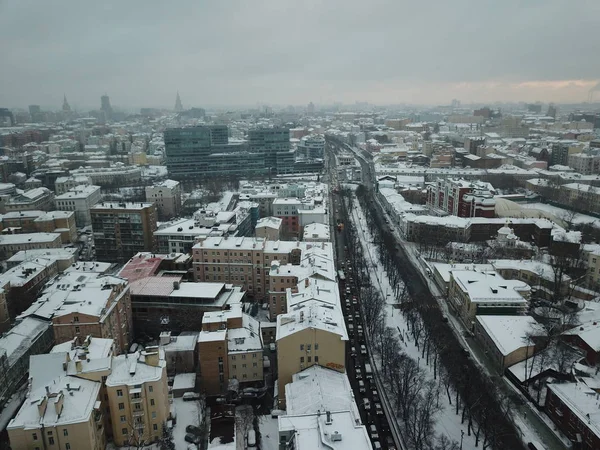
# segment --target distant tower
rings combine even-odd
[[[109,96],[105,93],[101,98],[101,111],[105,112],[105,117],[108,121],[111,118],[112,114],[112,108],[110,102]]]
[[[175,106],[175,108],[174,108],[176,112],[179,112],[183,111],[184,108],[183,108],[179,93],[180,92],[177,92]]]
[[[66,95],[65,93],[62,107],[62,111],[65,113],[70,113],[71,111],[71,109],[66,97]]]
[[[308,103],[307,112],[309,115],[313,115],[315,112],[315,106],[313,102]]]

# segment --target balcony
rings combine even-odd
[[[131,413],[135,420],[135,418],[142,418],[145,414],[143,410],[135,410]]]

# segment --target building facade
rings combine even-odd
[[[177,217],[181,214],[182,204],[181,196],[182,192],[181,184],[179,182],[172,180],[166,180],[159,183],[145,188],[146,197],[146,201],[154,203],[156,206],[158,216],[158,220],[164,221]]]

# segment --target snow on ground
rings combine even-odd
[[[198,401],[183,401],[183,398],[174,398],[172,407],[173,406],[177,415],[177,423],[173,429],[173,436],[176,447],[177,450],[186,450],[188,445],[185,439],[186,432],[185,429],[188,425],[192,425],[199,426],[203,413],[201,403]]]
[[[529,203],[525,204],[521,204],[520,207],[527,209],[534,209],[544,211],[550,213],[554,215],[558,218],[564,220],[565,217],[571,217],[572,212],[566,209],[548,204],[540,203]],[[600,219],[589,215],[576,213],[573,217],[572,221],[576,225],[588,224],[592,224],[596,227],[600,228]]]
[[[352,212],[353,220],[356,226],[365,257],[369,259],[374,270],[369,271],[372,284],[379,287],[386,300],[386,325],[400,331],[404,337],[404,352],[420,363],[420,367],[424,368],[424,375],[429,380],[433,380],[433,368],[421,362],[420,353],[408,332],[408,326],[402,313],[391,305],[393,289],[390,284],[385,271],[380,262],[378,251],[372,244],[373,237],[368,230],[365,217],[357,200],[355,202]],[[456,415],[445,394],[441,394],[440,399],[441,410],[436,417],[435,431],[439,434],[444,434],[450,439],[460,442],[461,438],[461,430],[464,431],[462,450],[476,449],[474,436],[468,436],[466,423],[461,425],[461,415]]]
[[[259,427],[261,438],[260,446],[261,450],[279,450],[278,420],[277,418],[273,418],[269,415],[258,416],[259,422]]]

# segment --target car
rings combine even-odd
[[[355,319],[359,320],[360,318],[360,314],[357,310],[354,315]]]
[[[362,372],[360,368],[357,368],[356,371],[356,379],[361,380],[362,378]]]
[[[356,355],[356,348],[353,346],[352,345],[350,355],[353,357],[357,356]]]
[[[367,350],[365,345],[363,345],[365,344],[361,345],[360,349],[361,355],[365,355],[367,354]]]
[[[365,398],[364,400],[363,398],[363,404],[365,411],[370,411],[371,409],[371,403],[369,399]]]
[[[376,426],[373,424],[369,426],[369,433],[372,440],[377,440],[379,439],[379,435]]]
[[[375,406],[376,414],[379,415],[383,415],[384,413],[381,404],[377,402],[376,404],[375,402]]]
[[[269,345],[270,351],[274,352],[275,350],[276,352],[276,344],[274,343],[270,343]]]
[[[182,395],[183,401],[189,401],[200,400],[201,397],[200,394],[193,392],[187,392]]]
[[[200,437],[190,433],[187,433],[185,436],[185,441],[194,444],[199,444],[201,440]]]
[[[354,320],[352,315],[348,315],[347,318],[347,322],[349,323],[353,323],[353,319]]]
[[[188,425],[186,428],[186,433],[196,435],[198,436],[202,434],[202,433],[201,429],[197,426],[193,425]]]
[[[380,401],[379,396],[377,390],[373,389],[371,393],[372,393],[372,397],[373,401],[378,402]]]
[[[351,305],[350,302],[349,298],[348,300],[347,298],[345,302],[346,308],[348,308],[349,309]]]

